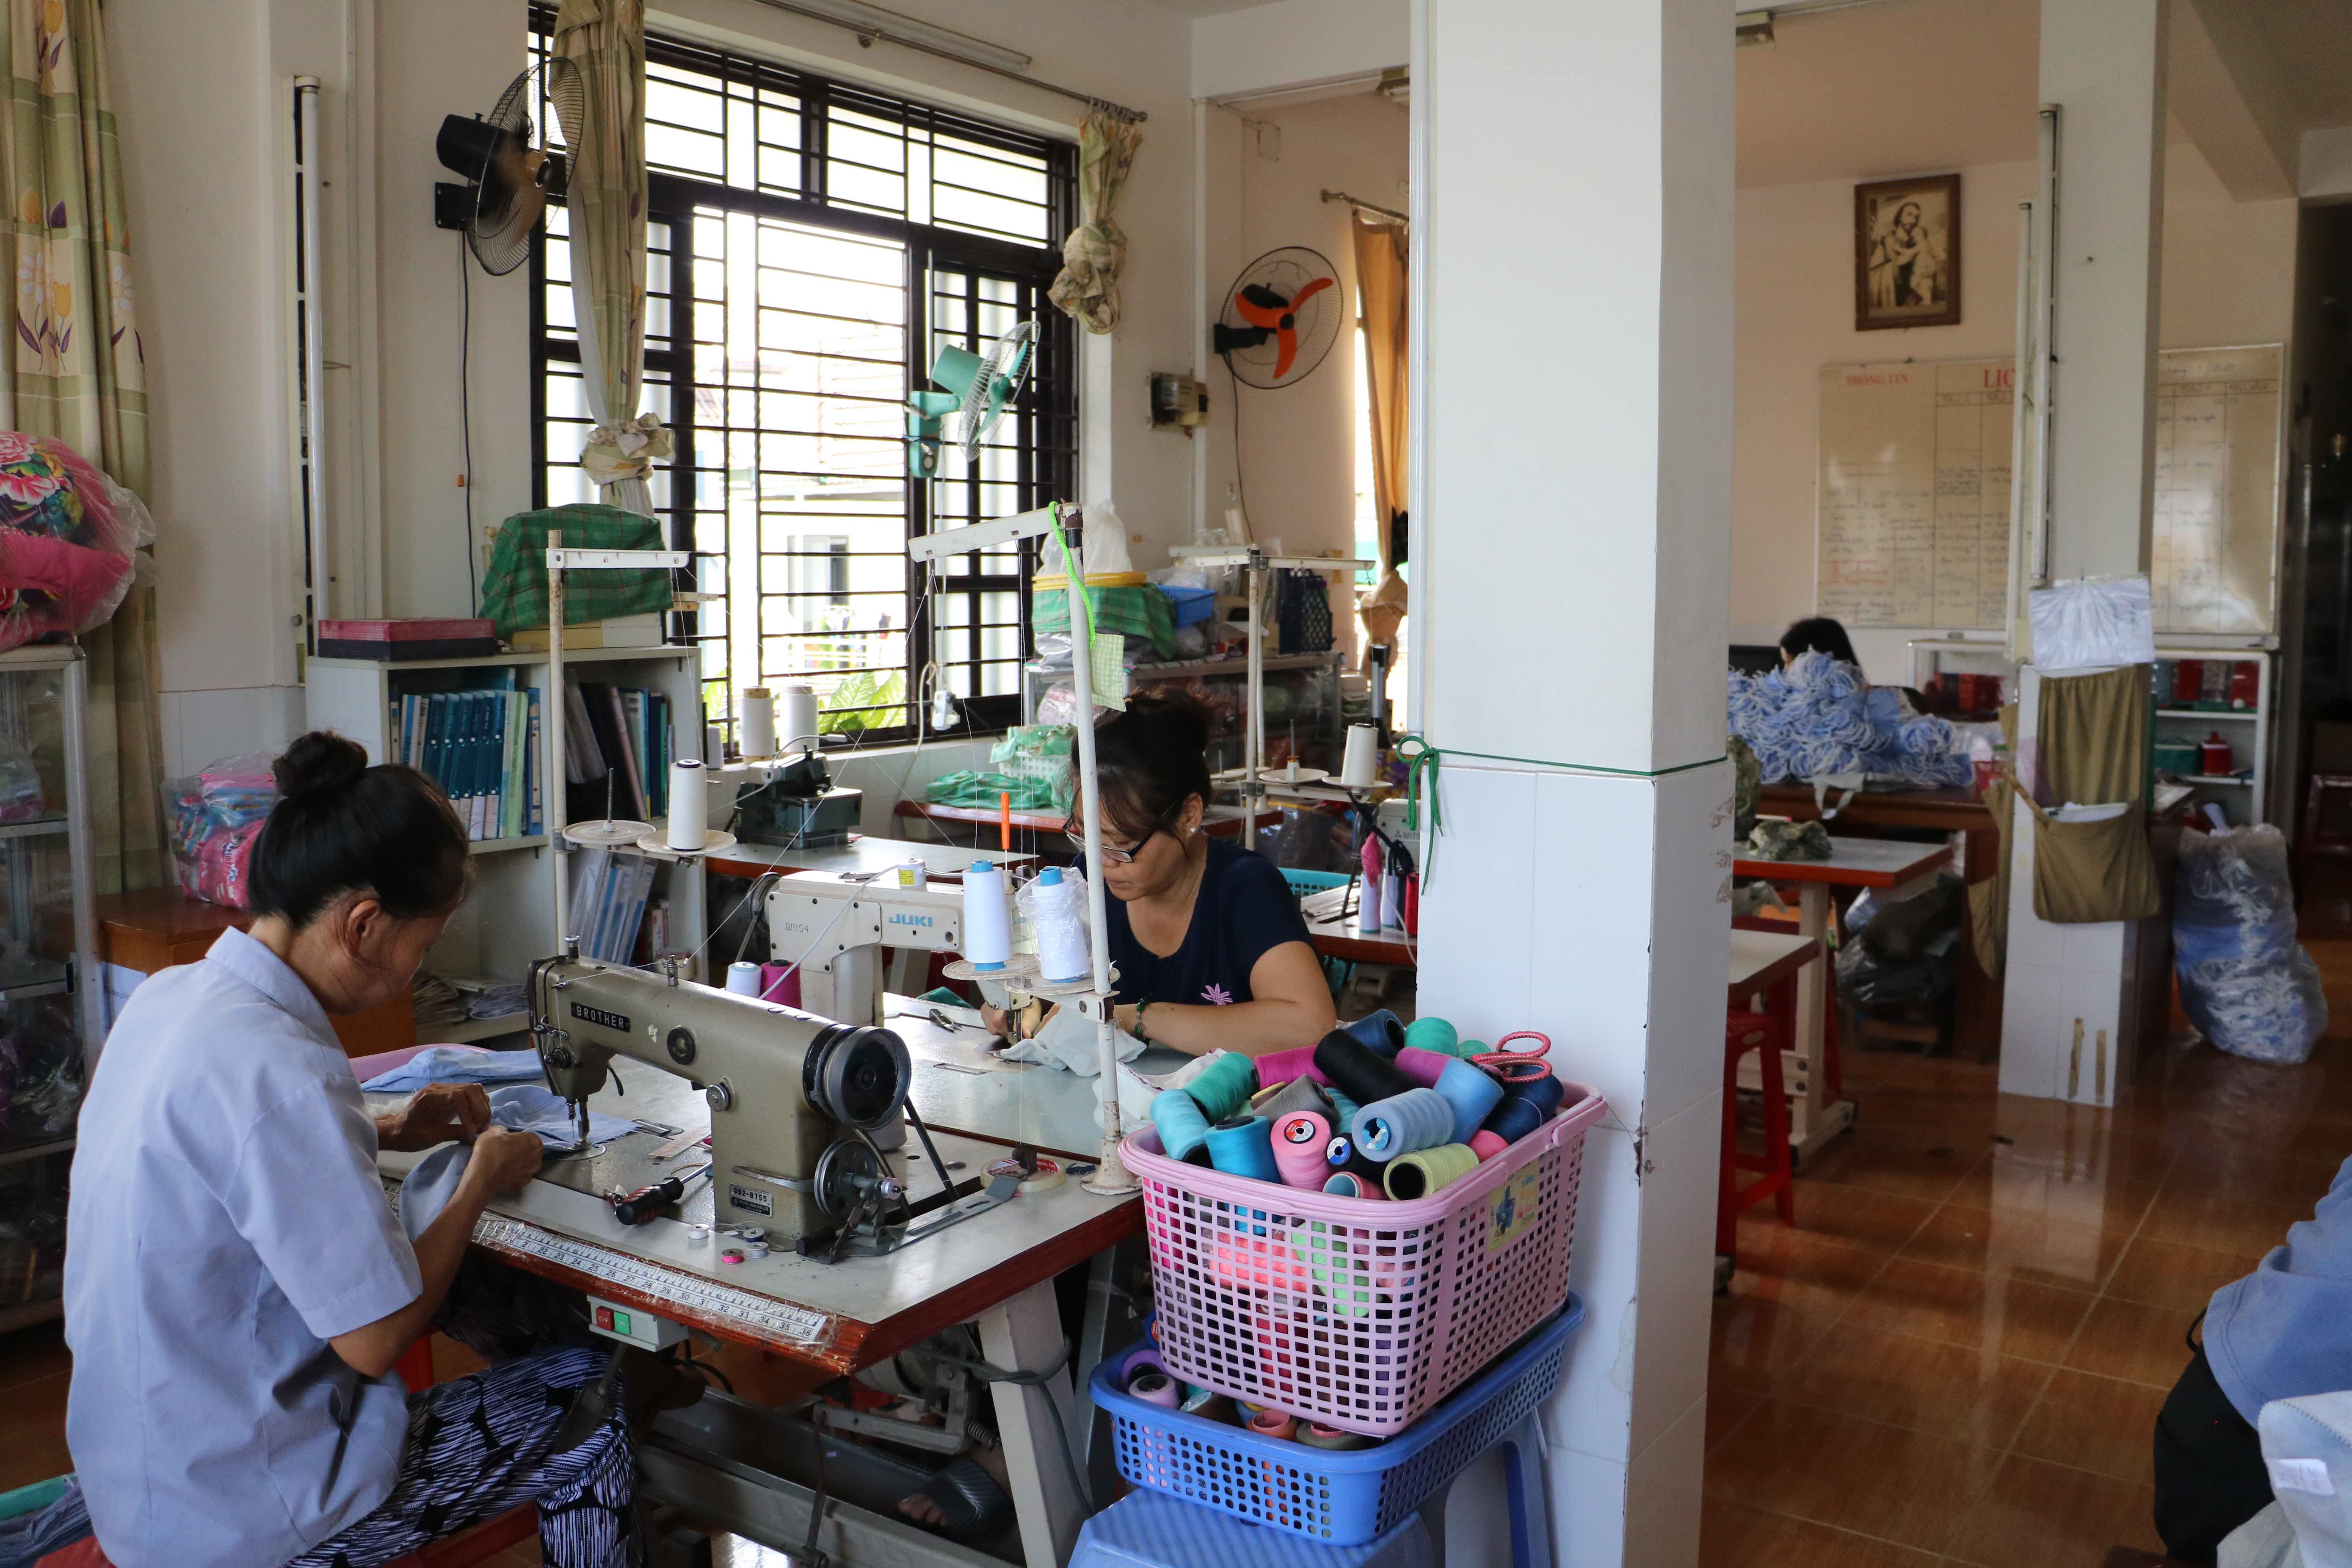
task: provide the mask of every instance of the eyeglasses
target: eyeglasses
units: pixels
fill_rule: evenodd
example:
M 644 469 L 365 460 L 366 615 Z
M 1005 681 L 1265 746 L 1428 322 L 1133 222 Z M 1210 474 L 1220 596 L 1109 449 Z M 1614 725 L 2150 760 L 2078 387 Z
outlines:
M 1150 834 L 1130 847 L 1123 848 L 1116 847 L 1106 841 L 1101 849 L 1103 860 L 1108 864 L 1127 865 L 1134 861 L 1150 837 L 1166 829 L 1165 821 L 1156 824 Z M 1086 837 L 1083 824 L 1075 814 L 1066 819 L 1064 831 L 1066 837 L 1083 853 L 1086 847 Z

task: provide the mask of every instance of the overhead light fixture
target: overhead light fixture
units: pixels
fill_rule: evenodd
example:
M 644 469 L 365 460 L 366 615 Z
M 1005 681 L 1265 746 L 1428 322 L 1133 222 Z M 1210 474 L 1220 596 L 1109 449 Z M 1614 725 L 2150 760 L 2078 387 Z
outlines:
M 758 0 L 772 8 L 844 26 L 867 44 L 878 39 L 915 47 L 932 54 L 999 71 L 1024 73 L 1034 64 L 1034 57 L 968 35 L 855 0 Z
M 1738 47 L 1769 46 L 1775 41 L 1774 13 L 1769 10 L 1738 12 L 1736 16 L 1736 43 Z

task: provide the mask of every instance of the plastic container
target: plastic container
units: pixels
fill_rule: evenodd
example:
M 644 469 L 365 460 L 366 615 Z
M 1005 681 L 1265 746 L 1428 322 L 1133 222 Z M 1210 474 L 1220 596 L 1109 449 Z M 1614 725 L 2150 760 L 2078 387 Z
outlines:
M 1488 1369 L 1402 1434 L 1375 1447 L 1335 1451 L 1256 1436 L 1234 1424 L 1154 1406 L 1121 1389 L 1112 1373 L 1127 1357 L 1105 1357 L 1090 1380 L 1093 1401 L 1112 1417 L 1114 1451 L 1119 1472 L 1128 1481 L 1333 1546 L 1362 1544 L 1391 1529 L 1495 1444 L 1552 1392 L 1559 1381 L 1568 1342 L 1582 1320 L 1581 1305 L 1571 1296 L 1565 1307 Z
M 1124 1140 L 1123 1158 L 1141 1187 L 1162 1358 L 1172 1376 L 1251 1404 L 1273 1405 L 1339 1429 L 1381 1437 L 1401 1432 L 1566 1300 L 1584 1132 L 1607 1109 L 1594 1090 L 1569 1082 L 1566 1104 L 1552 1121 L 1439 1192 L 1412 1203 L 1358 1199 L 1286 1188 L 1171 1160 L 1148 1128 Z
M 1173 624 L 1179 627 L 1204 623 L 1213 617 L 1215 595 L 1210 589 L 1160 584 L 1160 591 L 1171 600 Z

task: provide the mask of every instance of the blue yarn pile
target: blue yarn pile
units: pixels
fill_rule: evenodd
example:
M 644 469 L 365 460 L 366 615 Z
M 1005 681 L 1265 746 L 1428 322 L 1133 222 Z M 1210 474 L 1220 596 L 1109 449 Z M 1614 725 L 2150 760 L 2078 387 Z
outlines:
M 1728 727 L 1755 752 L 1764 781 L 1807 780 L 1843 772 L 1893 776 L 1920 787 L 1960 786 L 1970 783 L 1972 769 L 1953 726 L 1943 719 L 1914 715 L 1898 689 L 1866 685 L 1858 668 L 1811 651 L 1797 658 L 1785 668 L 1753 677 L 1737 670 L 1728 671 Z

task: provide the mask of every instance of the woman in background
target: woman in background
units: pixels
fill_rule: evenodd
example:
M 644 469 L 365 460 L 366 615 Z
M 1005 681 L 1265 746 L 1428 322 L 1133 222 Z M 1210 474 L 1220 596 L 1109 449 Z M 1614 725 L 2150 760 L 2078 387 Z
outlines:
M 1848 635 L 1841 623 L 1832 617 L 1813 616 L 1793 621 L 1780 637 L 1779 643 L 1784 667 L 1805 652 L 1819 652 L 1859 668 L 1859 661 Z

